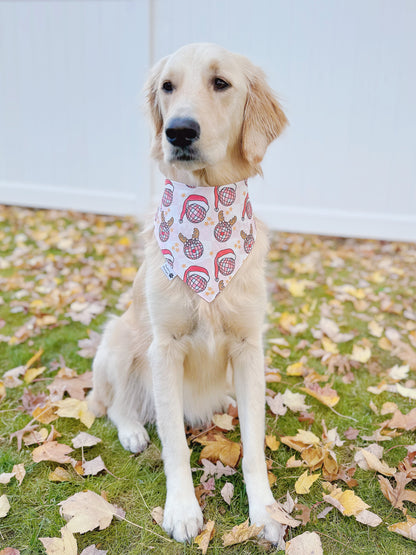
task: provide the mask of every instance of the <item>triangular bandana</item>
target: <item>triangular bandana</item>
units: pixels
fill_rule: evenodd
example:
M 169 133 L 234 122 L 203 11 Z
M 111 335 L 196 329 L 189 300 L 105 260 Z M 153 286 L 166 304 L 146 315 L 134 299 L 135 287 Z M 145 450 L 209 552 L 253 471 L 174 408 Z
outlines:
M 256 227 L 249 198 L 247 180 L 216 187 L 190 187 L 185 184 L 166 179 L 163 195 L 155 217 L 155 235 L 162 253 L 166 259 L 167 275 L 171 277 L 177 274 L 192 290 L 210 303 L 222 291 L 239 269 L 253 248 L 256 237 Z

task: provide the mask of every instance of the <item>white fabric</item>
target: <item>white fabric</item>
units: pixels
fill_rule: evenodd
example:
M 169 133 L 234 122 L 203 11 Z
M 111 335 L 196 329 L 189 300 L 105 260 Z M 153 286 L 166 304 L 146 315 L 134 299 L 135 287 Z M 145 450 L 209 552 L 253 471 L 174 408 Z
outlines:
M 185 184 L 165 179 L 165 187 L 160 204 L 155 217 L 155 235 L 162 253 L 173 273 L 180 277 L 183 281 L 205 300 L 211 303 L 229 282 L 239 269 L 251 251 L 256 237 L 256 227 L 249 198 L 247 180 L 217 187 L 191 187 Z

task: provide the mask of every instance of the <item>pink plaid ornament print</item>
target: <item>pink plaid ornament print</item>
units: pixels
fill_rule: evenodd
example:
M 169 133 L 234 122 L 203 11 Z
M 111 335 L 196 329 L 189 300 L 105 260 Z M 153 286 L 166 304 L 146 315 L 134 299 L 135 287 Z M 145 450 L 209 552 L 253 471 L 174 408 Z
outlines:
M 237 272 L 254 247 L 256 235 L 256 227 L 249 198 L 247 180 L 217 187 L 190 187 L 185 184 L 166 179 L 160 205 L 155 216 L 155 235 L 163 255 L 175 275 L 181 279 L 197 294 L 207 302 L 212 302 L 225 287 Z

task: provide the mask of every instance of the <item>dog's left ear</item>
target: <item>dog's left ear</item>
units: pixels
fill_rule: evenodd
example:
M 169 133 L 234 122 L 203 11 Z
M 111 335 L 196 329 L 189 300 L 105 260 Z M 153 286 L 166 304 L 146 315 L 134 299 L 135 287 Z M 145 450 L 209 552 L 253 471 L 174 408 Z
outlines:
M 265 75 L 261 69 L 254 67 L 248 76 L 248 93 L 245 107 L 241 141 L 242 153 L 245 159 L 252 165 L 258 165 L 262 160 L 269 144 L 281 134 L 288 121 L 273 91 L 267 83 Z
M 163 119 L 157 96 L 160 76 L 163 69 L 167 61 L 168 57 L 165 57 L 158 62 L 151 70 L 145 87 L 148 110 L 153 126 L 153 133 L 151 149 L 151 155 L 156 159 L 160 159 L 163 157 L 162 146 Z

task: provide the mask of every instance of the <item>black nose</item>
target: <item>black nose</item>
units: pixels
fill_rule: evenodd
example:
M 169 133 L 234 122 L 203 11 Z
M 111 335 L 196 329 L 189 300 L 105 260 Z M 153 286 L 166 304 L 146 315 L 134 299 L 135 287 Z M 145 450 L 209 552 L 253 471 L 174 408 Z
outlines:
M 165 131 L 168 141 L 175 146 L 182 147 L 188 146 L 200 137 L 200 125 L 194 120 L 190 118 L 173 118 L 168 124 L 168 126 Z

